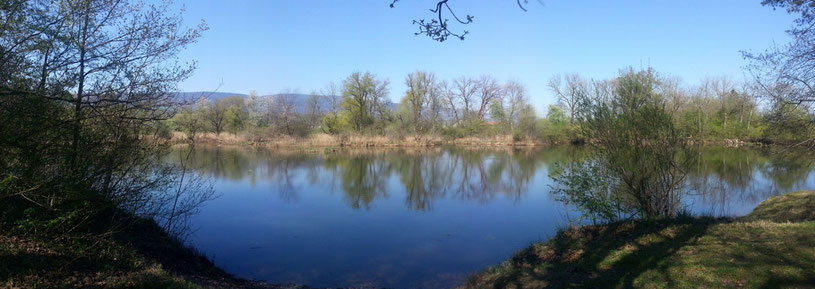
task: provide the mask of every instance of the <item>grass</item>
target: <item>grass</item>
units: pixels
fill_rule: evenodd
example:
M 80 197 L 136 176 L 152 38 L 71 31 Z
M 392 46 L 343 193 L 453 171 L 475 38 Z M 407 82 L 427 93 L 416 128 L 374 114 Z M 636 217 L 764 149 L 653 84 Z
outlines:
M 744 218 L 751 220 L 767 220 L 777 222 L 792 222 L 815 221 L 815 192 L 811 191 L 799 191 L 770 198 L 761 203 L 754 211 Z
M 808 191 L 788 194 L 766 200 L 749 215 L 738 219 L 690 218 L 656 221 L 631 221 L 598 226 L 588 226 L 563 230 L 548 242 L 535 244 L 519 252 L 509 260 L 472 277 L 464 287 L 469 288 L 815 288 L 815 219 L 812 213 L 815 209 L 815 192 Z
M 285 287 L 237 279 L 224 272 L 198 253 L 188 248 L 162 231 L 154 222 L 146 220 L 138 220 L 126 230 L 104 237 L 82 238 L 70 237 L 53 240 L 39 237 L 14 235 L 0 232 L 0 288 L 303 288 L 294 286 Z
M 224 132 L 219 135 L 212 133 L 203 133 L 196 136 L 196 143 L 211 144 L 245 146 L 288 147 L 303 147 L 307 148 L 326 147 L 430 147 L 444 145 L 475 146 L 539 146 L 543 143 L 529 140 L 519 141 L 513 141 L 510 135 L 487 137 L 472 137 L 452 139 L 448 139 L 435 135 L 408 135 L 400 137 L 392 137 L 377 135 L 331 135 L 323 133 L 317 133 L 304 137 L 281 136 L 271 137 L 253 137 L 245 133 L 235 134 Z M 188 136 L 182 132 L 173 132 L 172 138 L 175 143 L 184 143 Z

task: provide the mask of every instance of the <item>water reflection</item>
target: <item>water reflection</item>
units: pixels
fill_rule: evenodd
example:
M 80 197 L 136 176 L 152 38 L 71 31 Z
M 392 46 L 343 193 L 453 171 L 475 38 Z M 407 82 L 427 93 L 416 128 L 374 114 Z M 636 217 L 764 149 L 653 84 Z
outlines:
M 348 150 L 305 153 L 294 151 L 253 150 L 217 147 L 208 149 L 199 149 L 194 152 L 193 159 L 201 174 L 217 179 L 248 182 L 254 186 L 260 179 L 268 181 L 281 199 L 288 201 L 298 201 L 298 190 L 295 178 L 303 178 L 306 184 L 313 185 L 328 178 L 332 192 L 341 191 L 348 206 L 354 209 L 368 210 L 379 199 L 389 198 L 387 182 L 395 175 L 406 192 L 404 203 L 407 208 L 416 211 L 432 210 L 434 201 L 445 197 L 487 205 L 498 196 L 519 202 L 528 190 L 533 176 L 541 169 L 570 163 L 587 156 L 585 148 L 559 147 L 544 149 L 514 149 L 504 148 L 488 149 L 456 148 L 365 150 Z M 801 150 L 776 151 L 747 148 L 704 148 L 698 152 L 699 156 L 688 175 L 687 182 L 696 202 L 702 202 L 706 207 L 719 206 L 718 215 L 733 213 L 722 212 L 730 199 L 755 202 L 780 193 L 805 188 L 815 164 L 809 152 Z
M 550 237 L 558 228 L 569 224 L 564 216 L 575 213 L 554 200 L 549 192 L 552 181 L 549 177 L 555 168 L 586 158 L 590 153 L 583 148 L 566 146 L 534 149 L 488 148 L 451 148 L 354 150 L 324 150 L 309 152 L 224 148 L 198 148 L 191 158 L 200 175 L 211 178 L 221 197 L 208 203 L 192 221 L 199 231 L 190 239 L 191 243 L 231 273 L 244 277 L 282 283 L 296 282 L 318 287 L 349 287 L 365 285 L 400 288 L 435 288 L 456 286 L 470 273 L 501 262 L 529 243 Z M 686 179 L 691 196 L 685 198 L 687 208 L 698 215 L 736 216 L 745 214 L 767 197 L 794 190 L 815 188 L 813 157 L 806 151 L 781 152 L 746 148 L 704 148 Z

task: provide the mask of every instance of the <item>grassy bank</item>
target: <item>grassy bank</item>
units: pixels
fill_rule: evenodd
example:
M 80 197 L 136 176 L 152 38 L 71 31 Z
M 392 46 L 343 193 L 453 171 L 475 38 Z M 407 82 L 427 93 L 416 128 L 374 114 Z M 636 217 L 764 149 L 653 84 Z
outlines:
M 271 138 L 256 137 L 246 134 L 240 134 L 222 133 L 218 135 L 210 133 L 196 135 L 196 143 L 203 144 L 234 145 L 272 147 L 429 147 L 445 145 L 476 146 L 540 146 L 545 144 L 535 140 L 514 140 L 510 135 L 486 137 L 473 137 L 449 139 L 438 136 L 414 136 L 416 135 L 398 137 L 357 135 L 332 135 L 320 133 L 302 137 L 283 136 Z M 181 132 L 174 132 L 172 136 L 174 143 L 184 143 L 188 136 Z
M 815 288 L 815 191 L 804 191 L 767 199 L 749 215 L 739 219 L 684 218 L 660 221 L 631 221 L 598 226 L 588 226 L 563 230 L 547 242 L 534 244 L 520 252 L 504 263 L 471 277 L 464 288 Z
M 300 137 L 289 136 L 267 137 L 258 137 L 243 133 L 235 134 L 225 132 L 218 135 L 211 133 L 196 134 L 195 143 L 213 145 L 254 146 L 265 147 L 289 147 L 293 148 L 310 147 L 361 147 L 429 147 L 446 145 L 487 147 L 498 146 L 526 147 L 565 144 L 583 144 L 583 139 L 570 140 L 566 139 L 555 141 L 543 141 L 535 139 L 528 139 L 516 140 L 510 135 L 483 136 L 479 137 L 447 138 L 441 136 L 431 135 L 382 136 L 378 135 L 331 135 L 323 133 L 318 133 Z M 744 146 L 764 146 L 774 144 L 770 142 L 758 140 L 720 139 L 707 139 L 705 140 L 688 140 L 689 144 L 707 146 L 739 147 Z M 172 141 L 179 144 L 186 143 L 188 136 L 184 133 L 176 131 L 172 133 Z M 798 143 L 776 142 L 781 145 L 793 145 Z
M 217 267 L 204 257 L 170 237 L 153 222 L 148 220 L 137 220 L 125 229 L 93 238 L 68 236 L 57 239 L 0 233 L 0 288 L 305 288 L 296 286 L 281 286 L 243 280 L 233 277 Z

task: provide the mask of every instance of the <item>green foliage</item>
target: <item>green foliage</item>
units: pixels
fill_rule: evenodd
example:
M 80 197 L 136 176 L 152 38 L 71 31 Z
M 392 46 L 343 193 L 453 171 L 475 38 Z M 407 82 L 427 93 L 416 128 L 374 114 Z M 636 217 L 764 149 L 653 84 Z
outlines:
M 247 107 L 243 98 L 237 97 L 232 97 L 222 100 L 227 103 L 227 108 L 225 114 L 226 126 L 229 131 L 233 133 L 237 133 L 245 129 L 248 124 L 249 113 Z
M 581 219 L 590 219 L 593 223 L 602 222 L 613 222 L 636 212 L 636 206 L 630 205 L 630 200 L 626 200 L 619 190 L 620 180 L 607 169 L 604 162 L 590 159 L 568 164 L 567 166 L 558 166 L 549 174 L 556 184 L 552 192 L 556 200 L 572 206 L 581 213 Z
M 321 130 L 325 133 L 332 134 L 330 135 L 335 135 L 341 132 L 346 125 L 342 122 L 342 118 L 338 116 L 329 114 L 322 118 L 321 125 Z
M 571 125 L 568 118 L 564 113 L 562 109 L 558 106 L 550 105 L 547 113 L 547 117 L 539 120 L 536 126 L 538 138 L 549 143 L 564 143 L 581 138 L 579 131 L 576 125 Z
M 657 92 L 660 84 L 654 71 L 650 70 L 639 71 L 625 70 L 617 80 L 618 84 L 612 98 L 607 102 L 602 102 L 593 106 L 583 125 L 583 132 L 592 140 L 598 154 L 597 159 L 608 174 L 620 184 L 613 189 L 625 198 L 631 200 L 636 204 L 641 216 L 647 218 L 676 216 L 680 209 L 681 186 L 685 176 L 686 166 L 691 155 L 687 153 L 686 143 L 677 130 L 671 114 L 666 111 L 666 103 L 664 97 Z
M 521 133 L 526 137 L 534 136 L 537 132 L 537 122 L 536 124 L 537 118 L 534 108 L 530 105 L 525 105 L 520 111 L 518 117 L 517 124 L 515 130 Z
M 343 90 L 342 92 L 343 100 L 341 105 L 353 130 L 359 132 L 375 123 L 377 115 L 383 114 L 385 98 L 387 91 L 388 82 L 376 79 L 374 75 L 369 72 L 362 73 L 355 72 L 343 81 Z
M 486 127 L 485 122 L 479 119 L 475 118 L 470 119 L 465 121 L 460 122 L 455 125 L 443 128 L 442 133 L 445 137 L 450 138 L 461 138 L 473 136 L 482 136 L 486 131 Z
M 799 142 L 811 138 L 813 133 L 813 126 L 810 124 L 813 117 L 807 110 L 802 107 L 787 103 L 779 102 L 774 105 L 771 110 L 766 116 L 768 129 L 765 132 L 764 137 L 781 142 Z

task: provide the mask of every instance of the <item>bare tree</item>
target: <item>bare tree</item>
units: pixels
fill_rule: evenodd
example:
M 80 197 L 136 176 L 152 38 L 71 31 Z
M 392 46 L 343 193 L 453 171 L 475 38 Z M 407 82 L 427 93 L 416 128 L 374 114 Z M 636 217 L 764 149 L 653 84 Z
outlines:
M 327 101 L 329 108 L 329 112 L 336 117 L 341 109 L 342 98 L 340 94 L 339 89 L 335 83 L 331 82 L 320 92 L 323 97 Z
M 295 123 L 297 116 L 294 95 L 289 92 L 284 92 L 273 96 L 275 105 L 274 108 L 274 122 L 283 133 L 287 135 L 293 135 L 295 131 Z
M 473 112 L 473 107 L 475 100 L 475 96 L 478 88 L 478 84 L 475 79 L 468 77 L 461 77 L 454 80 L 452 86 L 452 93 L 448 94 L 448 99 L 452 108 L 454 106 L 453 96 L 455 97 L 461 105 L 461 110 L 457 119 L 460 117 L 462 120 L 467 121 L 470 119 Z
M 445 89 L 446 83 L 442 82 L 437 82 L 435 79 L 435 75 L 433 75 L 433 84 L 428 94 L 427 105 L 427 114 L 428 120 L 430 124 L 430 133 L 435 133 L 436 132 L 442 117 L 442 111 L 444 107 L 444 99 Z
M 580 76 L 576 74 L 568 74 L 564 76 L 557 75 L 551 78 L 548 84 L 551 91 L 555 94 L 558 99 L 558 101 L 568 112 L 570 123 L 574 124 L 582 110 L 585 109 L 589 100 L 587 96 L 588 94 L 588 86 L 586 81 Z
M 223 131 L 227 123 L 226 118 L 226 114 L 228 107 L 228 103 L 222 100 L 208 101 L 208 106 L 204 112 L 203 115 L 205 119 L 210 125 L 214 132 L 218 135 Z
M 484 120 L 490 104 L 493 100 L 501 100 L 503 92 L 502 88 L 494 78 L 490 76 L 486 75 L 482 75 L 477 81 L 477 86 L 476 95 L 478 99 L 478 107 L 477 116 L 480 120 Z
M 770 101 L 773 107 L 789 107 L 789 112 L 800 110 L 807 111 L 809 120 L 804 124 L 811 127 L 815 120 L 815 75 L 815 45 L 815 7 L 811 1 L 789 0 L 763 0 L 762 5 L 770 6 L 774 9 L 783 7 L 789 14 L 796 14 L 800 16 L 794 22 L 794 26 L 786 32 L 793 40 L 785 45 L 776 45 L 761 53 L 755 53 L 743 52 L 743 56 L 751 61 L 748 70 L 755 79 L 757 95 Z M 777 115 L 774 121 L 800 123 L 794 113 L 785 113 Z
M 729 77 L 719 77 L 715 78 L 709 78 L 706 80 L 712 88 L 719 103 L 719 111 L 721 112 L 723 119 L 723 128 L 727 129 L 728 122 L 728 118 L 730 113 L 731 107 L 731 98 L 733 98 L 734 90 L 734 85 L 732 81 Z
M 308 124 L 313 128 L 318 126 L 320 119 L 324 113 L 322 107 L 322 97 L 319 93 L 315 91 L 310 94 L 307 100 L 306 115 L 308 119 Z
M 439 88 L 436 79 L 435 74 L 421 71 L 417 71 L 408 75 L 404 81 L 408 88 L 403 99 L 403 104 L 407 108 L 414 133 L 423 134 L 428 127 L 433 125 L 438 116 L 439 102 Z
M 528 98 L 526 90 L 523 84 L 516 80 L 511 80 L 504 85 L 504 90 L 506 94 L 506 99 L 505 112 L 509 127 L 511 132 L 515 128 L 515 124 L 518 120 L 519 115 L 521 111 L 528 103 Z

